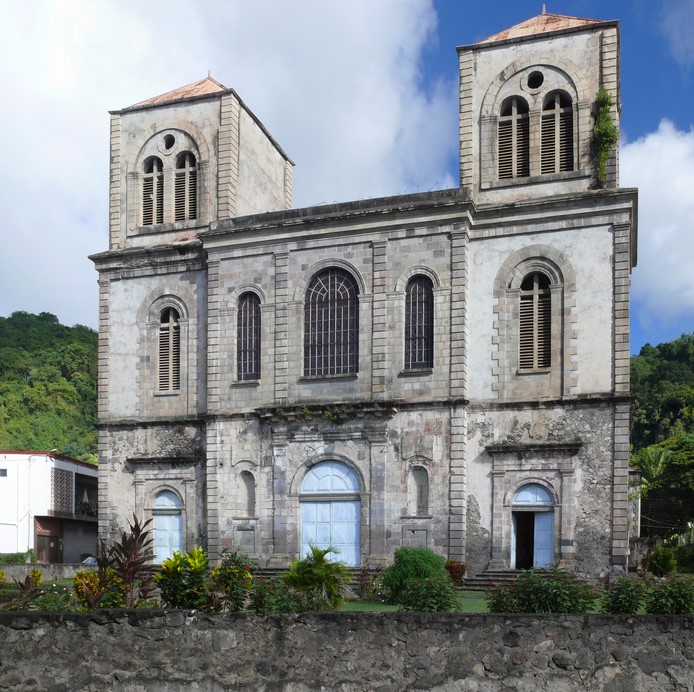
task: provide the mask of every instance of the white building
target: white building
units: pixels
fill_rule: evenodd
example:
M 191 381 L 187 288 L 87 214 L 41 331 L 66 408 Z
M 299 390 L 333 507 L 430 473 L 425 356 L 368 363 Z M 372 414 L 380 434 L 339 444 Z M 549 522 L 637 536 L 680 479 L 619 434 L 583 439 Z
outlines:
M 33 452 L 0 451 L 0 553 L 24 552 L 33 548 L 38 562 L 53 563 L 79 563 L 85 554 L 96 555 L 98 519 L 97 492 L 98 469 L 94 466 L 49 452 Z

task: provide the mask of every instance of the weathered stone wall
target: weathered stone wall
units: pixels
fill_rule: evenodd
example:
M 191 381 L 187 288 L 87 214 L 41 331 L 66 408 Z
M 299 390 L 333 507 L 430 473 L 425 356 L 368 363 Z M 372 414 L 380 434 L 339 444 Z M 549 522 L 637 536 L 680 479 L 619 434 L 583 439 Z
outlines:
M 693 689 L 694 667 L 691 651 L 694 617 L 620 617 L 569 615 L 525 616 L 432 614 L 316 614 L 277 616 L 260 619 L 250 615 L 210 616 L 192 612 L 136 611 L 107 611 L 94 614 L 18 613 L 0 615 L 0 685 L 3 689 L 44 690 L 200 690 L 252 689 L 257 690 L 502 690 L 621 690 L 658 691 Z

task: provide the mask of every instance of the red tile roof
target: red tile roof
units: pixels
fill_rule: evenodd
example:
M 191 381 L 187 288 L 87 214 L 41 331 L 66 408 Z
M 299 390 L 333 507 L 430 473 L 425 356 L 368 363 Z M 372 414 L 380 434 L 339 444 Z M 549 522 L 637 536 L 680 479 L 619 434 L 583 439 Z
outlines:
M 165 93 L 142 101 L 132 105 L 130 108 L 137 108 L 151 106 L 156 106 L 171 102 L 187 99 L 195 98 L 211 94 L 228 91 L 227 87 L 214 79 L 210 75 L 202 80 L 186 85 Z
M 511 27 L 478 42 L 481 43 L 486 43 L 523 37 L 555 31 L 580 27 L 602 22 L 599 20 L 575 17 L 564 15 L 554 14 L 543 12 L 543 13 Z

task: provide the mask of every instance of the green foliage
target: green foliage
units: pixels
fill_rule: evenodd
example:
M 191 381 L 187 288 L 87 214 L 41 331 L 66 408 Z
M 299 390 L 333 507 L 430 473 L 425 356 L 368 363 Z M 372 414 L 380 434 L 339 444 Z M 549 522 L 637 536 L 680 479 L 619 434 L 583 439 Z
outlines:
M 676 571 L 677 565 L 675 554 L 675 549 L 668 546 L 661 545 L 653 548 L 648 555 L 645 561 L 647 570 L 659 577 L 664 577 Z
M 77 609 L 77 603 L 74 597 L 73 592 L 70 588 L 53 582 L 45 585 L 41 588 L 31 604 L 32 609 L 39 611 L 46 611 L 69 612 Z
M 162 601 L 166 606 L 174 608 L 197 609 L 208 611 L 220 610 L 221 606 L 217 597 L 209 582 L 209 563 L 207 555 L 200 546 L 184 554 L 176 551 L 173 556 L 162 563 L 160 571 L 154 577 L 155 582 L 160 588 Z
M 0 554 L 0 564 L 8 565 L 19 564 L 34 563 L 35 559 L 33 550 L 29 550 L 25 552 L 9 553 Z
M 651 587 L 645 599 L 645 609 L 647 614 L 688 615 L 694 615 L 694 580 L 688 577 L 676 576 L 670 576 L 665 579 L 655 581 Z
M 338 610 L 345 598 L 351 574 L 348 569 L 343 563 L 330 561 L 327 556 L 331 554 L 337 554 L 337 550 L 331 546 L 323 548 L 310 544 L 309 551 L 305 557 L 292 562 L 288 571 L 282 577 L 285 583 L 303 592 L 312 603 L 320 607 L 310 609 L 325 609 Z
M 250 596 L 250 607 L 257 615 L 264 616 L 269 614 L 306 612 L 312 610 L 320 610 L 326 606 L 323 599 L 315 594 L 304 591 L 288 584 L 282 578 L 266 578 L 262 577 L 254 580 Z
M 393 603 L 401 603 L 402 594 L 409 582 L 419 579 L 439 578 L 447 574 L 445 567 L 446 558 L 439 554 L 427 548 L 401 547 L 394 553 L 394 564 L 384 570 L 382 580 L 387 601 Z
M 356 590 L 358 598 L 363 601 L 380 601 L 383 599 L 382 568 L 370 569 L 362 565 L 357 577 Z
M 460 602 L 450 574 L 445 574 L 422 579 L 416 579 L 408 581 L 400 595 L 401 610 L 405 611 L 426 612 L 446 612 L 460 610 Z
M 553 566 L 547 570 L 530 570 L 522 573 L 513 585 L 498 585 L 488 592 L 488 604 L 490 612 L 501 612 L 514 613 L 518 612 L 537 613 L 581 613 L 590 611 L 598 595 L 594 588 L 587 583 L 556 566 Z
M 631 575 L 623 575 L 613 582 L 603 594 L 600 601 L 600 612 L 607 614 L 636 614 L 642 605 L 645 596 L 647 591 L 647 584 L 641 578 Z
M 211 576 L 213 582 L 224 595 L 224 610 L 235 612 L 242 610 L 245 605 L 253 584 L 252 572 L 257 568 L 257 564 L 246 556 L 237 552 L 232 553 L 224 551 L 220 565 L 213 570 Z
M 4 581 L 5 577 L 5 574 L 3 570 L 0 570 L 0 583 Z
M 100 567 L 98 572 L 88 571 L 80 571 L 76 573 L 73 582 L 73 587 L 75 598 L 79 605 L 80 609 L 90 611 L 99 608 L 122 608 L 126 606 L 125 591 L 125 586 L 122 579 L 118 576 L 114 567 Z
M 690 545 L 678 547 L 675 552 L 675 555 L 677 563 L 677 570 L 680 572 L 685 572 L 689 573 L 694 572 L 694 545 L 690 544 Z
M 465 563 L 455 560 L 447 560 L 444 567 L 451 577 L 455 586 L 463 586 L 465 575 L 467 571 L 467 567 Z
M 604 87 L 600 87 L 596 99 L 597 112 L 593 132 L 597 160 L 596 171 L 596 179 L 601 186 L 605 184 L 607 175 L 607 163 L 610 153 L 619 140 L 619 131 L 614 121 L 612 110 L 614 102 L 610 94 Z
M 64 455 L 90 462 L 96 460 L 97 442 L 96 422 L 97 406 L 96 392 L 97 376 L 97 333 L 83 326 L 67 327 L 59 324 L 57 318 L 49 313 L 34 315 L 24 312 L 15 312 L 8 318 L 0 317 L 0 448 L 19 450 L 48 450 L 56 448 Z
M 36 588 L 40 588 L 43 583 L 43 575 L 41 570 L 36 568 L 32 568 L 30 572 L 30 576 Z

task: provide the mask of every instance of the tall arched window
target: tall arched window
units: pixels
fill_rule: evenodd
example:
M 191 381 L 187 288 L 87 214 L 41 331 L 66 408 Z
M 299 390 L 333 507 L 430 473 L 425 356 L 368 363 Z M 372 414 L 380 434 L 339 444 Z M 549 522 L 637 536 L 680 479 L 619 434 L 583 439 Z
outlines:
M 331 268 L 316 275 L 310 284 L 306 294 L 305 310 L 304 374 L 308 376 L 322 376 L 358 373 L 358 288 L 356 282 L 349 273 L 341 269 Z
M 555 92 L 547 97 L 544 103 L 542 114 L 541 149 L 541 173 L 546 174 L 574 170 L 573 115 L 571 98 L 563 92 Z
M 173 308 L 165 308 L 161 313 L 159 331 L 158 355 L 159 377 L 159 391 L 174 391 L 180 389 L 180 336 L 179 313 Z
M 153 156 L 146 159 L 144 163 L 144 169 L 142 195 L 142 225 L 150 225 L 163 223 L 164 219 L 164 186 L 163 165 L 161 159 Z
M 183 523 L 182 510 L 183 504 L 177 494 L 169 490 L 163 490 L 156 495 L 153 506 L 154 561 L 160 563 L 167 559 L 171 558 L 176 551 L 183 552 Z
M 433 288 L 431 280 L 427 276 L 418 275 L 410 279 L 406 288 L 405 319 L 405 369 L 433 368 L 434 319 Z
M 509 179 L 521 177 L 526 177 L 530 175 L 530 150 L 529 111 L 527 102 L 522 98 L 514 96 L 505 100 L 502 105 L 498 125 L 498 171 L 499 179 Z
M 176 159 L 175 184 L 174 196 L 175 202 L 174 217 L 175 221 L 188 220 L 197 218 L 197 172 L 195 156 L 190 152 L 181 152 Z
M 238 304 L 237 319 L 237 379 L 240 381 L 259 380 L 261 371 L 260 365 L 261 347 L 261 322 L 260 299 L 254 292 L 246 292 L 240 296 Z
M 544 273 L 534 272 L 527 275 L 521 283 L 520 300 L 519 339 L 519 370 L 531 370 L 551 367 L 551 305 L 550 280 Z

